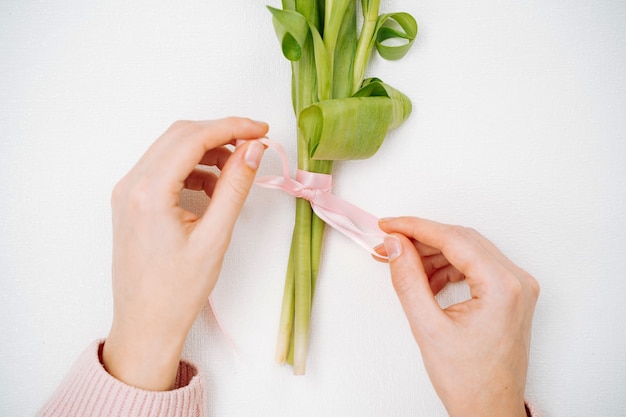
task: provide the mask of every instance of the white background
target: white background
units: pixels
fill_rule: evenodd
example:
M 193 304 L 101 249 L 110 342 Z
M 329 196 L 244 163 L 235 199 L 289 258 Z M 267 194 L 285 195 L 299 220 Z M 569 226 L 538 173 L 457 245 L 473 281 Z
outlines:
M 543 290 L 536 310 L 527 394 L 547 416 L 626 416 L 626 184 L 626 2 L 616 0 L 424 1 L 383 1 L 384 11 L 408 11 L 417 18 L 421 32 L 406 59 L 390 63 L 374 57 L 369 71 L 409 95 L 415 112 L 371 160 L 337 164 L 336 193 L 380 216 L 410 214 L 476 227 L 540 281 Z M 290 104 L 289 67 L 281 55 L 264 1 L 82 1 L 3 1 L 0 9 L 0 416 L 30 416 L 42 405 L 87 343 L 107 334 L 111 316 L 110 266 L 111 242 L 109 195 L 114 184 L 173 120 L 244 115 L 271 123 L 270 137 L 284 144 L 295 161 L 294 120 Z M 219 315 L 241 353 L 237 356 L 217 327 L 209 310 L 205 310 L 191 333 L 184 355 L 197 361 L 205 375 L 210 416 L 445 416 L 445 410 L 433 391 L 388 278 L 387 266 L 372 261 L 364 251 L 333 231 L 328 232 L 314 309 L 307 376 L 293 377 L 289 368 L 273 364 L 273 354 L 294 206 L 291 197 L 255 187 L 242 213 L 214 298 Z M 444 306 L 467 297 L 467 287 L 458 284 L 439 297 Z M 193 193 L 184 195 L 184 202 L 198 210 L 207 202 Z M 267 154 L 262 172 L 278 172 L 278 158 Z

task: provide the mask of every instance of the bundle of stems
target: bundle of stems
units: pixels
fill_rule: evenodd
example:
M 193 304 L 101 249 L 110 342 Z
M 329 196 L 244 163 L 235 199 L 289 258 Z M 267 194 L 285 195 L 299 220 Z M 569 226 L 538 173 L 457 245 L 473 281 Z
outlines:
M 273 24 L 284 56 L 291 62 L 292 76 L 292 102 L 297 121 L 298 169 L 318 173 L 331 174 L 334 160 L 366 159 L 378 150 L 388 131 L 402 124 L 411 113 L 411 102 L 405 95 L 376 78 L 364 79 L 368 62 L 374 49 L 384 58 L 392 60 L 401 59 L 410 48 L 417 33 L 417 24 L 412 16 L 406 13 L 379 14 L 380 0 L 361 0 L 359 6 L 355 0 L 282 0 L 282 9 L 268 7 L 273 17 Z M 295 222 L 285 282 L 276 355 L 276 362 L 292 364 L 295 375 L 305 374 L 312 301 L 318 274 L 325 223 L 313 213 L 308 201 L 297 198 Z M 362 25 L 357 32 L 357 11 L 360 7 L 363 16 Z

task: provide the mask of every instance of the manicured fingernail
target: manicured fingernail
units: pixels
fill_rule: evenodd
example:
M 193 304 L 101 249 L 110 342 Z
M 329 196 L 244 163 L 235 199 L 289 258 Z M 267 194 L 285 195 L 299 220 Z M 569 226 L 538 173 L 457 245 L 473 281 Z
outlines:
M 384 240 L 384 244 L 387 255 L 390 262 L 400 256 L 402 252 L 402 247 L 401 243 L 397 237 L 391 236 L 387 236 Z
M 248 146 L 245 153 L 244 158 L 245 163 L 252 169 L 255 170 L 258 168 L 259 164 L 264 151 L 264 146 L 259 142 L 255 141 L 251 141 Z
M 259 125 L 264 127 L 268 126 L 268 123 L 261 121 L 253 120 L 253 122 Z
M 393 217 L 383 217 L 385 218 L 381 218 L 380 217 L 379 222 L 385 222 L 389 221 L 393 219 Z

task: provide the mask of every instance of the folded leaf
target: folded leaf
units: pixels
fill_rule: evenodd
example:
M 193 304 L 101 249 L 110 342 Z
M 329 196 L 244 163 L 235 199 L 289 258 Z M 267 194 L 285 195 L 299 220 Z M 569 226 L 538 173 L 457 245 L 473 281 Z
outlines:
M 354 97 L 379 97 L 381 96 L 390 98 L 392 105 L 392 119 L 390 123 L 389 129 L 393 129 L 400 126 L 409 116 L 412 110 L 412 104 L 409 98 L 398 90 L 384 83 L 379 78 L 370 78 L 363 81 L 361 89 L 354 94 Z
M 323 40 L 318 31 L 303 15 L 295 11 L 277 9 L 267 6 L 273 16 L 273 22 L 276 34 L 281 44 L 281 48 L 284 56 L 291 61 L 299 61 L 302 57 L 302 51 L 306 44 L 309 33 L 313 41 L 313 48 L 315 60 L 314 64 L 316 69 L 317 78 L 318 96 L 321 99 L 330 98 L 332 92 L 331 88 L 330 67 L 329 56 Z M 315 84 L 305 84 L 305 87 L 309 88 Z
M 410 99 L 398 90 L 384 83 L 380 79 L 370 78 L 363 81 L 363 87 L 350 98 L 326 100 L 315 103 L 302 110 L 298 117 L 298 127 L 305 138 L 308 142 L 310 158 L 314 160 L 343 160 L 366 159 L 375 154 L 382 144 L 388 131 L 399 126 L 407 119 L 411 112 L 412 106 Z
M 390 99 L 386 97 L 354 97 L 350 98 L 327 100 L 316 103 L 302 110 L 298 118 L 298 127 L 309 143 L 309 156 L 315 160 L 341 160 L 364 159 L 371 157 L 381 146 L 389 127 L 392 117 L 392 104 Z
M 273 24 L 284 56 L 291 61 L 298 61 L 302 55 L 302 49 L 305 43 L 310 30 L 309 24 L 304 16 L 296 11 L 286 10 L 282 10 L 267 6 L 273 17 Z
M 377 24 L 376 47 L 380 55 L 384 58 L 390 60 L 397 60 L 405 56 L 412 44 L 417 34 L 418 30 L 417 22 L 409 13 L 400 12 L 380 15 Z M 391 39 L 399 39 L 403 42 L 398 45 L 389 45 L 384 42 Z

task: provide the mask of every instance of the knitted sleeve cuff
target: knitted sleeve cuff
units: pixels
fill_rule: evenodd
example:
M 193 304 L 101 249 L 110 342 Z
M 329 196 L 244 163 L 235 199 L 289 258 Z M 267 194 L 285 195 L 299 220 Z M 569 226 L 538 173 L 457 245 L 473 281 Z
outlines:
M 76 416 L 119 416 L 140 417 L 157 415 L 167 417 L 204 417 L 203 382 L 192 362 L 180 361 L 175 383 L 175 388 L 170 391 L 149 391 L 130 386 L 116 379 L 105 370 L 101 360 L 101 356 L 104 340 L 98 340 L 91 344 L 78 359 L 55 393 L 38 415 L 47 417 Z
M 533 406 L 530 402 L 526 401 L 525 400 L 525 405 L 527 417 L 542 417 L 538 410 L 537 410 L 535 406 Z

